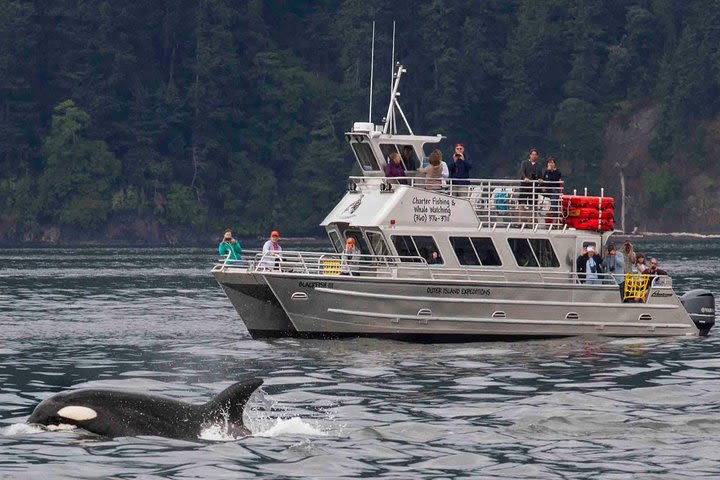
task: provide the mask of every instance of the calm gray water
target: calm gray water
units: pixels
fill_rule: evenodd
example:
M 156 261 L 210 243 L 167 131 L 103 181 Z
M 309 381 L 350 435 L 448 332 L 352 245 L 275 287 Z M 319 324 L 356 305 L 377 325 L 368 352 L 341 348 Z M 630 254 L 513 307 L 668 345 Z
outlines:
M 4 249 L 0 256 L 0 478 L 295 478 L 299 477 L 466 478 L 691 478 L 720 476 L 720 336 L 716 330 L 707 338 L 653 340 L 643 339 L 615 340 L 597 337 L 531 342 L 422 345 L 382 340 L 252 340 L 208 271 L 214 258 L 212 249 Z M 241 439 L 191 442 L 152 437 L 100 438 L 79 430 L 48 432 L 23 424 L 38 401 L 72 387 L 113 387 L 157 393 L 200 404 L 232 383 L 252 375 L 267 380 L 246 409 L 246 422 L 256 435 Z M 639 250 L 658 257 L 681 293 L 697 286 L 720 292 L 718 274 L 719 242 L 640 241 Z

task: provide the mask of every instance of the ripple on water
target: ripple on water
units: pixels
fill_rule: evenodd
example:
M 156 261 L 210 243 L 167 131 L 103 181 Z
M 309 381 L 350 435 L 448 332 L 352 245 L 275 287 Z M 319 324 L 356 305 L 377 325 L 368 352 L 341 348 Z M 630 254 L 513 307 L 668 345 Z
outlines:
M 199 249 L 95 249 L 51 250 L 39 258 L 34 250 L 0 250 L 0 323 L 3 333 L 0 361 L 0 478 L 58 478 L 66 472 L 74 478 L 246 478 L 250 477 L 491 478 L 714 478 L 719 474 L 720 425 L 716 407 L 720 402 L 720 338 L 715 330 L 708 339 L 607 339 L 595 337 L 526 342 L 423 345 L 368 339 L 333 341 L 282 339 L 253 341 L 208 271 L 215 253 Z M 204 433 L 197 443 L 151 437 L 101 438 L 79 429 L 51 432 L 23 423 L 39 400 L 72 388 L 113 388 L 165 395 L 192 403 L 206 402 L 231 383 L 254 376 L 265 378 L 264 388 L 252 396 L 245 413 L 245 423 L 256 435 L 238 439 L 222 438 L 222 430 Z M 682 292 L 698 286 L 718 290 L 714 267 L 720 247 L 713 244 L 646 242 L 638 248 L 656 257 L 675 275 L 675 288 Z

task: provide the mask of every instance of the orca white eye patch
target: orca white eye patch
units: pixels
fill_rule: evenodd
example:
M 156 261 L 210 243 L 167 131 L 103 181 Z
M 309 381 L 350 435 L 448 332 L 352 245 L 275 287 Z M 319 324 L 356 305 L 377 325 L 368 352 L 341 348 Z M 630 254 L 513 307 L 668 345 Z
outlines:
M 97 417 L 97 412 L 90 408 L 82 406 L 66 406 L 61 409 L 57 412 L 58 416 L 68 419 L 76 421 L 84 421 L 93 419 Z

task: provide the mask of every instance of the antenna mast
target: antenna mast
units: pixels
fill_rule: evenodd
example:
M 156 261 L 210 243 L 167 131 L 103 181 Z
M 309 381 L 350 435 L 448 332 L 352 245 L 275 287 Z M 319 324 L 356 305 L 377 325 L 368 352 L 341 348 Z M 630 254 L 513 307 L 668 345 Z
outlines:
M 372 36 L 371 59 L 370 85 L 369 100 L 369 111 L 368 122 L 372 124 L 372 107 L 373 87 L 374 65 L 374 51 L 375 29 L 375 21 L 373 21 Z

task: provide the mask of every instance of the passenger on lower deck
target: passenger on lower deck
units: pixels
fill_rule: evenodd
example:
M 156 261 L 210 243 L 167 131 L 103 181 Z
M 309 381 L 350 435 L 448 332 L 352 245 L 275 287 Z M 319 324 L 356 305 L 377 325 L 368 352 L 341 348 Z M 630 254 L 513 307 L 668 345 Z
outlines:
M 640 274 L 644 273 L 647 268 L 648 268 L 645 262 L 645 258 L 644 254 L 640 253 L 637 253 L 636 256 L 635 268 L 637 273 Z
M 346 241 L 345 247 L 341 255 L 341 262 L 340 275 L 350 275 L 355 276 L 359 275 L 359 268 L 360 250 L 356 248 L 355 239 L 352 237 L 348 237 Z
M 669 274 L 665 270 L 658 268 L 658 262 L 656 258 L 650 258 L 649 260 L 650 264 L 648 268 L 643 272 L 643 275 L 649 275 L 653 276 L 652 283 L 655 284 L 659 280 L 659 276 L 666 276 Z
M 599 275 L 602 271 L 603 260 L 601 256 L 595 254 L 595 248 L 591 245 L 586 248 L 584 253 L 577 259 L 576 266 L 577 275 L 581 283 L 594 284 L 601 284 L 602 282 Z

